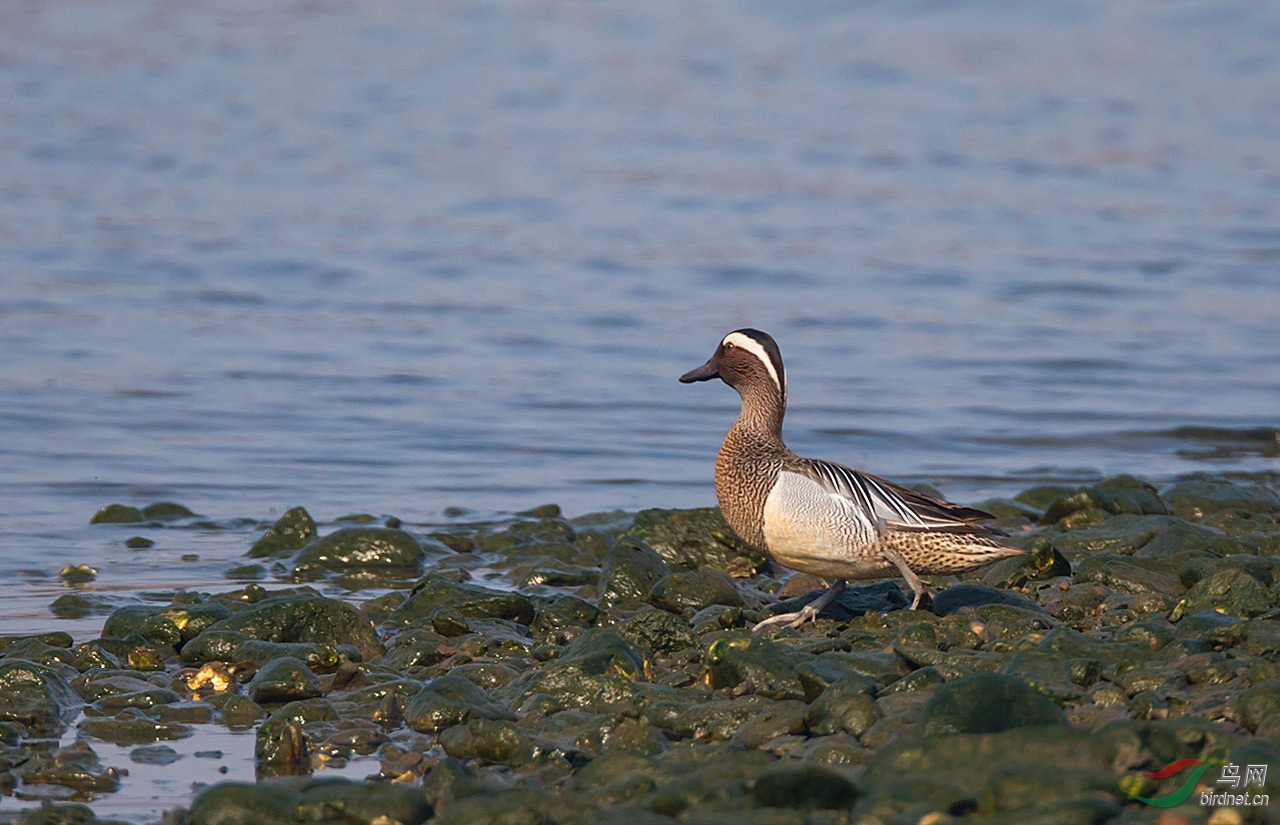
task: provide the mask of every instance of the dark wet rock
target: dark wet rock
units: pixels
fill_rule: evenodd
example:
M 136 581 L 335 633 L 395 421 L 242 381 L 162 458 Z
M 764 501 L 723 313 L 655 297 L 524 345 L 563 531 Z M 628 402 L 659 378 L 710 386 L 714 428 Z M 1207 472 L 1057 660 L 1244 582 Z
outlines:
M 1077 560 L 1082 554 L 1103 551 L 1121 555 L 1130 555 L 1176 525 L 1185 524 L 1178 519 L 1165 515 L 1140 515 L 1125 514 L 1112 517 L 1097 525 L 1056 535 L 1050 534 L 1050 543 L 1072 560 Z
M 1062 524 L 1063 520 L 1082 512 L 1097 512 L 1113 514 L 1164 514 L 1168 512 L 1164 503 L 1152 488 L 1144 486 L 1126 487 L 1099 487 L 1082 488 L 1049 504 L 1039 522 L 1044 525 Z
M 248 634 L 230 630 L 209 630 L 202 633 L 183 647 L 180 657 L 183 662 L 189 664 L 202 664 L 213 661 L 229 662 L 237 662 L 236 651 L 239 646 L 252 638 Z
M 418 538 L 402 530 L 383 527 L 346 527 L 320 538 L 313 539 L 304 546 L 293 559 L 295 577 L 303 575 L 305 571 L 315 568 L 333 572 L 363 574 L 376 578 L 404 579 L 416 577 L 421 574 L 427 554 Z M 452 552 L 442 545 L 435 545 L 440 556 Z
M 434 576 L 429 576 L 413 587 L 409 598 L 392 613 L 390 622 L 405 624 L 421 619 L 428 619 L 440 608 L 452 608 L 464 617 L 505 619 L 527 625 L 533 621 L 535 614 L 534 606 L 527 597 L 512 592 L 495 590 L 472 584 L 452 581 L 448 579 Z
M 631 642 L 660 653 L 669 653 L 691 647 L 694 643 L 694 637 L 687 622 L 681 618 L 663 610 L 648 609 L 643 610 L 615 625 L 614 628 L 619 635 Z
M 535 630 L 546 633 L 575 627 L 586 628 L 594 626 L 602 614 L 601 610 L 593 604 L 575 596 L 562 596 L 557 598 L 550 604 L 537 610 L 532 626 Z
M 994 733 L 1020 727 L 1047 725 L 1065 725 L 1067 720 L 1054 702 L 1021 679 L 1008 675 L 980 673 L 962 677 L 939 687 L 923 709 L 921 721 L 924 734 L 973 733 Z
M 852 780 L 835 769 L 815 764 L 800 764 L 796 765 L 785 765 L 767 772 L 758 779 L 753 788 L 753 797 L 757 804 L 771 808 L 822 809 L 847 810 L 853 806 L 859 795 L 856 785 Z
M 71 648 L 74 643 L 71 635 L 61 631 L 47 633 L 0 636 L 0 656 L 7 655 L 11 646 L 32 640 L 51 647 Z
M 1059 652 L 1042 650 L 1024 650 L 1018 652 L 1004 668 L 1001 673 L 1019 678 L 1035 689 L 1059 702 L 1080 698 L 1084 692 L 1083 688 L 1097 681 L 1099 666 L 1097 660 L 1068 658 Z
M 768 742 L 781 736 L 804 733 L 807 728 L 806 724 L 807 708 L 804 702 L 795 700 L 782 700 L 763 708 L 736 731 L 732 739 L 748 748 L 759 748 Z
M 882 688 L 898 680 L 910 672 L 911 668 L 902 657 L 890 651 L 874 650 L 846 652 L 837 650 L 825 652 L 818 655 L 818 660 L 840 668 L 848 674 L 858 674 L 871 679 L 876 686 Z
M 519 585 L 526 588 L 543 586 L 550 587 L 573 587 L 596 583 L 599 576 L 598 570 L 564 562 L 553 558 L 537 562 L 519 577 Z
M 748 681 L 757 694 L 776 699 L 804 699 L 805 693 L 800 677 L 799 662 L 789 649 L 769 640 L 750 636 L 729 636 L 714 641 L 706 651 L 707 681 L 713 689 L 734 688 Z
M 631 527 L 623 536 L 633 537 L 650 547 L 673 569 L 691 570 L 709 567 L 739 577 L 751 576 L 763 569 L 766 561 L 763 555 L 743 545 L 728 526 L 717 508 L 704 508 L 689 510 L 644 510 L 637 514 Z
M 445 756 L 423 778 L 422 789 L 425 797 L 432 807 L 438 809 L 445 804 L 454 800 L 486 791 L 490 788 L 484 781 L 478 778 L 474 770 L 459 760 Z
M 699 610 L 712 605 L 743 606 L 742 597 L 731 578 L 722 571 L 706 568 L 700 568 L 695 570 L 673 573 L 657 581 L 649 592 L 649 601 L 659 607 L 678 614 L 687 608 Z
M 800 659 L 798 667 L 798 672 L 807 702 L 813 702 L 833 684 L 844 681 L 854 681 L 863 685 L 868 693 L 875 693 L 875 680 L 861 673 L 847 662 L 832 656 L 819 655 Z
M 436 679 L 421 689 L 405 710 L 405 722 L 412 729 L 423 732 L 432 732 L 464 723 L 472 719 L 503 720 L 514 721 L 516 717 L 504 706 L 491 698 L 475 684 L 462 676 L 447 674 Z
M 145 521 L 143 514 L 138 508 L 130 506 L 117 504 L 110 504 L 99 509 L 90 520 L 90 524 L 114 524 L 137 523 Z
M 440 744 L 449 756 L 459 759 L 479 758 L 492 763 L 518 766 L 528 762 L 532 754 L 533 744 L 529 737 L 511 721 L 476 718 L 466 723 L 447 728 L 439 734 Z
M 1158 572 L 1103 554 L 1087 556 L 1076 564 L 1074 578 L 1075 583 L 1098 582 L 1111 589 L 1134 594 L 1154 594 L 1170 599 L 1178 599 L 1186 590 L 1176 576 Z
M 277 712 L 271 716 L 258 728 L 255 738 L 255 777 L 260 780 L 284 776 L 309 776 L 312 770 L 312 751 L 310 739 L 305 732 L 303 724 L 289 714 Z
M 171 521 L 194 517 L 198 515 L 181 504 L 170 502 L 155 502 L 141 509 L 141 515 L 147 519 L 159 521 Z
M 945 680 L 945 676 L 937 668 L 930 666 L 917 668 L 901 678 L 885 687 L 878 695 L 882 697 L 900 694 L 922 692 L 942 684 Z
M 601 605 L 635 606 L 645 601 L 654 584 L 671 573 L 666 562 L 649 546 L 637 538 L 624 536 L 608 551 L 603 560 L 599 585 Z
M 96 709 L 106 713 L 114 713 L 125 708 L 133 708 L 150 709 L 161 705 L 172 704 L 182 701 L 181 697 L 173 690 L 153 686 L 149 686 L 143 689 L 128 692 L 116 693 L 104 696 L 93 703 Z
M 60 786 L 82 798 L 88 798 L 118 790 L 122 772 L 110 767 L 104 767 L 95 751 L 85 742 L 79 741 L 70 745 L 50 750 L 32 750 L 10 768 L 12 777 L 26 786 Z M 59 820 L 45 820 L 53 823 Z
M 939 616 L 948 616 L 963 607 L 978 607 L 991 604 L 1010 605 L 1043 612 L 1044 608 L 1030 599 L 1015 592 L 974 584 L 958 584 L 941 591 L 934 596 L 934 612 Z
M 35 638 L 27 638 L 8 646 L 0 657 L 4 659 L 18 659 L 54 667 L 61 665 L 74 668 L 80 656 L 75 651 L 65 648 L 48 645 Z
M 1193 553 L 1199 555 L 1210 554 L 1221 557 L 1228 557 L 1240 554 L 1253 554 L 1257 552 L 1257 545 L 1248 537 L 1231 537 L 1213 529 L 1178 520 L 1133 553 L 1136 558 L 1160 558 L 1182 553 Z
M 273 661 L 286 657 L 291 657 L 304 663 L 308 669 L 314 673 L 321 674 L 335 672 L 346 659 L 336 646 L 326 643 L 292 643 L 272 642 L 255 639 L 245 639 L 234 646 L 230 661 L 238 663 L 250 662 L 259 668 L 264 668 Z
M 728 741 L 747 724 L 774 704 L 763 696 L 748 695 L 730 700 L 722 699 L 694 704 L 683 710 L 663 727 L 678 737 L 703 741 Z
M 309 514 L 303 507 L 294 507 L 284 513 L 254 544 L 247 554 L 250 558 L 277 557 L 287 555 L 300 549 L 317 536 L 317 526 Z
M 229 782 L 215 785 L 198 795 L 186 816 L 186 825 L 296 825 L 300 794 L 293 786 L 275 782 L 246 783 Z
M 317 822 L 340 821 L 346 825 L 373 825 L 377 823 L 398 823 L 402 825 L 419 825 L 429 819 L 433 812 L 422 790 L 399 783 L 380 783 L 358 782 L 343 778 L 326 777 L 315 779 L 302 787 L 296 813 L 297 820 L 303 822 Z
M 159 766 L 163 766 L 171 764 L 182 759 L 182 755 L 169 745 L 159 744 L 138 746 L 130 751 L 129 759 L 135 763 Z
M 371 626 L 362 618 L 354 607 L 343 602 L 318 596 L 304 595 L 272 597 L 246 608 L 211 626 L 207 632 L 236 631 L 244 633 L 253 638 L 274 642 L 297 643 L 325 643 L 335 645 L 349 644 L 357 648 L 365 661 L 375 661 L 382 656 L 382 648 Z
M 230 617 L 232 611 L 223 604 L 211 600 L 199 603 L 177 604 L 166 606 L 137 604 L 123 606 L 113 611 L 104 624 L 102 634 L 103 638 L 124 638 L 132 634 L 137 634 L 148 640 L 177 648 L 190 641 L 215 624 Z
M 1261 485 L 1232 483 L 1224 480 L 1206 479 L 1197 479 L 1176 483 L 1166 490 L 1163 495 L 1173 512 L 1180 517 L 1195 521 L 1222 510 L 1229 509 L 1261 513 L 1275 513 L 1280 510 L 1280 499 L 1274 491 Z
M 81 701 L 64 678 L 54 669 L 34 663 L 20 660 L 0 662 L 0 721 L 19 723 L 37 735 L 57 737 L 80 709 Z
M 317 697 L 321 695 L 319 680 L 303 661 L 292 656 L 281 656 L 265 663 L 245 688 L 247 695 L 258 704 L 298 701 Z
M 841 733 L 862 736 L 882 715 L 874 699 L 875 682 L 868 677 L 856 673 L 830 684 L 810 705 L 807 714 L 807 724 L 810 731 L 819 736 Z
M 85 718 L 78 723 L 77 728 L 80 734 L 124 746 L 164 740 L 177 740 L 191 736 L 196 731 L 189 725 L 177 722 L 161 722 L 137 708 L 126 708 L 113 716 Z
M 1238 569 L 1258 580 L 1264 586 L 1269 588 L 1277 583 L 1277 564 L 1271 559 L 1249 554 L 1236 554 L 1225 558 L 1195 558 L 1182 565 L 1179 571 L 1179 579 L 1184 586 L 1191 588 L 1200 581 L 1224 570 Z
M 1250 618 L 1261 615 L 1275 607 L 1275 598 L 1269 589 L 1252 576 L 1236 567 L 1219 571 L 1196 583 L 1176 605 L 1170 617 L 1176 621 L 1184 616 L 1202 611 L 1211 610 L 1242 618 Z
M 882 614 L 894 610 L 903 610 L 911 604 L 895 581 L 882 581 L 866 586 L 850 586 L 835 600 L 826 606 L 819 614 L 819 618 L 837 621 L 847 621 L 868 614 Z M 768 616 L 796 612 L 822 595 L 826 590 L 814 590 L 802 596 L 775 603 L 762 611 L 763 616 Z

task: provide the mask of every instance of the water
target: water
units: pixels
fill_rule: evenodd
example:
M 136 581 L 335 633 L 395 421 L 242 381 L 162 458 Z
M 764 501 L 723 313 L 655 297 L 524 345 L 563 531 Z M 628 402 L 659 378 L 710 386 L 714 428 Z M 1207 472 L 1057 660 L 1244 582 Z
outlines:
M 778 337 L 790 376 L 789 444 L 800 453 L 830 458 L 971 502 L 1045 481 L 1084 482 L 1127 470 L 1160 483 L 1192 472 L 1275 473 L 1280 347 L 1280 6 L 1242 3 L 760 2 L 257 3 L 217 0 L 192 7 L 120 2 L 12 4 L 0 9 L 0 436 L 0 633 L 59 628 L 92 638 L 102 616 L 63 622 L 48 614 L 62 564 L 88 562 L 101 569 L 93 590 L 120 597 L 177 587 L 230 588 L 220 572 L 249 545 L 253 525 L 300 503 L 324 522 L 355 511 L 396 514 L 413 525 L 485 517 L 556 501 L 569 513 L 710 504 L 712 457 L 737 408 L 727 387 L 676 384 L 731 328 L 754 325 Z M 100 505 L 175 500 L 219 522 L 221 529 L 147 530 L 86 526 Z M 122 541 L 136 532 L 158 540 L 153 551 L 128 551 Z

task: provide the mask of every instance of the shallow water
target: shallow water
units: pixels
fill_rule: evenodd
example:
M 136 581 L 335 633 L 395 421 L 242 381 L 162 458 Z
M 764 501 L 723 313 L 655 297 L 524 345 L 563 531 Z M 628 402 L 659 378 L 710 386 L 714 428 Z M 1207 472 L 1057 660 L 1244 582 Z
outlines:
M 710 467 L 737 400 L 723 385 L 679 386 L 675 376 L 705 360 L 724 331 L 751 324 L 779 338 L 790 377 L 789 445 L 972 502 L 1042 481 L 1084 481 L 1127 470 L 1158 482 L 1193 472 L 1275 472 L 1280 363 L 1280 7 L 1237 3 L 763 2 L 665 3 L 203 3 L 193 8 L 125 1 L 0 8 L 0 574 L 6 577 L 0 633 L 52 627 L 95 636 L 101 616 L 62 623 L 48 614 L 62 564 L 86 562 L 102 571 L 92 588 L 117 594 L 229 586 L 220 571 L 249 545 L 252 526 L 300 503 L 324 521 L 356 510 L 395 514 L 414 524 L 478 518 L 558 501 L 568 513 L 711 504 Z M 178 500 L 220 527 L 161 532 L 85 526 L 101 504 Z M 160 540 L 149 552 L 122 547 L 135 532 Z

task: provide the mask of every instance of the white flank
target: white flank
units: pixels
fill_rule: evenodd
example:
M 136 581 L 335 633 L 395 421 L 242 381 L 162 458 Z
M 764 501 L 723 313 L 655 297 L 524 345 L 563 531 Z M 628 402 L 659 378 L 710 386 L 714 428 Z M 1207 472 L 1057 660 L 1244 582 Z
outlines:
M 722 345 L 729 344 L 744 349 L 757 357 L 765 367 L 780 393 L 785 394 L 785 388 L 780 377 L 774 367 L 772 360 L 761 344 L 754 339 L 741 333 L 735 332 L 726 336 L 722 341 Z

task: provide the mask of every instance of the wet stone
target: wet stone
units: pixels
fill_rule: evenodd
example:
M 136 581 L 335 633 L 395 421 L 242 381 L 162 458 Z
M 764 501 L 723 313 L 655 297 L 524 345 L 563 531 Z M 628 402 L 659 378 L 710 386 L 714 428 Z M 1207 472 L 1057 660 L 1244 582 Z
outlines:
M 27 661 L 15 660 L 0 663 L 0 721 L 18 723 L 37 735 L 58 736 L 81 707 L 81 701 L 64 678 L 54 669 Z
M 188 825 L 295 825 L 300 794 L 293 787 L 277 783 L 229 783 L 215 785 L 202 792 L 195 800 L 186 817 Z
M 238 631 L 256 639 L 289 643 L 325 643 L 335 645 L 350 644 L 359 650 L 364 661 L 375 661 L 382 656 L 382 647 L 372 629 L 354 607 L 343 602 L 318 596 L 302 595 L 271 597 L 244 609 L 210 627 L 206 632 Z M 199 636 L 192 642 L 199 643 Z
M 653 549 L 667 565 L 679 570 L 691 570 L 710 568 L 741 577 L 749 576 L 762 570 L 765 564 L 763 555 L 741 544 L 716 507 L 690 510 L 644 510 L 637 514 L 631 528 L 623 535 L 637 539 Z
M 1019 678 L 1007 675 L 980 673 L 962 677 L 939 687 L 923 709 L 921 723 L 924 734 L 973 733 L 994 733 L 1020 727 L 1047 725 L 1066 725 L 1065 716 L 1053 701 Z
M 938 592 L 934 597 L 934 612 L 939 616 L 947 616 L 964 607 L 979 607 L 991 604 L 1010 605 L 1043 612 L 1044 608 L 1030 599 L 1018 593 L 977 584 L 959 584 Z
M 90 520 L 90 524 L 116 524 L 137 523 L 145 521 L 142 513 L 138 508 L 130 506 L 117 504 L 110 504 L 99 509 Z
M 129 759 L 135 763 L 161 766 L 168 765 L 180 760 L 183 756 L 170 746 L 161 744 L 155 744 L 136 747 L 129 752 Z
M 1261 485 L 1240 484 L 1214 479 L 1181 481 L 1164 491 L 1163 496 L 1176 516 L 1192 520 L 1199 520 L 1218 511 L 1229 509 L 1273 514 L 1280 510 L 1280 499 L 1275 492 Z
M 528 762 L 532 755 L 533 744 L 523 731 L 508 720 L 475 718 L 464 724 L 452 726 L 439 734 L 440 744 L 448 755 L 457 759 L 481 758 L 487 762 L 518 766 Z
M 413 587 L 409 598 L 392 613 L 389 621 L 405 624 L 430 617 L 437 610 L 448 607 L 469 618 L 499 618 L 527 625 L 533 621 L 535 614 L 534 606 L 527 597 L 508 591 L 501 591 L 433 576 L 429 576 Z
M 141 509 L 141 514 L 144 518 L 159 521 L 172 521 L 196 517 L 196 513 L 183 505 L 172 502 L 155 502 Z
M 1196 583 L 1177 604 L 1171 616 L 1175 621 L 1183 616 L 1207 610 L 1217 611 L 1241 618 L 1251 618 L 1265 613 L 1275 607 L 1275 598 L 1268 588 L 1251 575 L 1237 568 L 1228 568 L 1217 572 Z
M 719 639 L 712 643 L 706 652 L 707 680 L 712 689 L 732 688 L 749 681 L 756 693 L 775 699 L 804 699 L 805 693 L 800 677 L 799 662 L 787 648 L 766 639 L 739 636 Z
M 756 803 L 763 806 L 775 808 L 818 809 L 850 809 L 860 796 L 852 779 L 834 769 L 815 764 L 784 765 L 767 772 L 756 781 L 753 790 L 753 796 Z
M 257 540 L 247 554 L 251 558 L 277 557 L 287 555 L 301 548 L 317 536 L 317 526 L 309 514 L 303 507 L 296 507 L 287 511 Z
M 601 605 L 634 606 L 644 601 L 655 584 L 672 572 L 666 562 L 649 546 L 637 538 L 624 536 L 608 551 L 603 560 L 599 584 Z
M 303 661 L 292 656 L 283 656 L 269 660 L 246 686 L 246 693 L 256 703 L 265 704 L 295 701 L 318 697 L 322 694 L 318 678 Z
M 295 574 L 312 566 L 339 573 L 358 573 L 387 578 L 412 578 L 421 574 L 427 554 L 419 540 L 406 531 L 383 527 L 346 527 L 307 543 L 293 559 Z M 452 552 L 442 545 L 436 545 L 438 555 L 447 555 Z
M 678 614 L 687 608 L 697 611 L 713 605 L 743 606 L 742 596 L 729 576 L 721 571 L 705 568 L 690 571 L 673 573 L 657 581 L 649 592 L 649 601 L 659 607 Z
M 491 698 L 480 688 L 469 680 L 459 675 L 447 674 L 436 679 L 422 689 L 413 699 L 405 710 L 405 722 L 410 728 L 422 732 L 433 732 L 466 722 L 472 718 L 514 721 L 516 717 L 504 706 Z
M 769 741 L 781 736 L 806 732 L 806 719 L 808 709 L 804 702 L 795 700 L 783 700 L 771 704 L 741 726 L 735 733 L 732 739 L 750 749 L 759 748 Z
M 380 783 L 358 782 L 342 778 L 325 777 L 313 779 L 301 788 L 296 817 L 301 822 L 328 822 L 335 812 L 340 812 L 342 823 L 352 825 L 372 825 L 384 823 L 398 823 L 402 825 L 420 825 L 432 816 L 432 808 L 421 789 L 397 783 Z
M 875 685 L 867 676 L 851 675 L 829 685 L 810 705 L 807 712 L 807 726 L 814 735 L 822 736 L 844 732 L 858 737 L 866 732 L 882 715 L 873 697 Z

